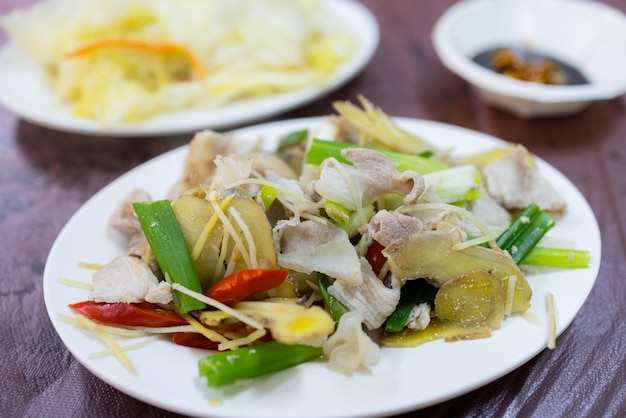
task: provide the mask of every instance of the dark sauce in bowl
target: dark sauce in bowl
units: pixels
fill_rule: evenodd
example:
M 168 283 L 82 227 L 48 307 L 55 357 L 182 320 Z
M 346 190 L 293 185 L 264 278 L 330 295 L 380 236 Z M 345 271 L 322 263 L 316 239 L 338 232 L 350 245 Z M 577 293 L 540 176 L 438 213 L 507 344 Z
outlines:
M 499 47 L 489 49 L 476 55 L 472 60 L 478 64 L 486 68 L 506 76 L 520 80 L 525 81 L 550 85 L 576 85 L 589 84 L 589 80 L 576 68 L 562 61 L 552 57 L 521 48 Z

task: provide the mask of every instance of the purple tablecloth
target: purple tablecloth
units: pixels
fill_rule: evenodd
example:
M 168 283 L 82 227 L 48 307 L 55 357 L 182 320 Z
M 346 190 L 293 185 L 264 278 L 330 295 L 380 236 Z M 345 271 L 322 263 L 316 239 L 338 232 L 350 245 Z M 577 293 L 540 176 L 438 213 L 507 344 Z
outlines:
M 593 208 L 601 228 L 603 251 L 599 276 L 591 294 L 570 327 L 558 338 L 556 351 L 545 350 L 518 369 L 485 386 L 457 398 L 403 416 L 409 417 L 496 416 L 551 417 L 596 416 L 617 417 L 626 414 L 626 306 L 626 102 L 624 98 L 598 103 L 574 117 L 524 121 L 485 106 L 463 81 L 445 69 L 436 56 L 429 38 L 434 22 L 453 1 L 363 0 L 379 20 L 382 35 L 380 46 L 370 65 L 347 86 L 317 102 L 274 119 L 328 114 L 333 100 L 350 99 L 361 93 L 392 115 L 428 119 L 463 126 L 522 144 L 560 170 L 579 188 Z M 45 309 L 42 288 L 42 273 L 52 242 L 73 213 L 98 190 L 126 171 L 163 152 L 188 142 L 190 135 L 127 140 L 90 137 L 54 131 L 27 122 L 0 107 L 0 288 L 0 348 L 3 358 L 0 368 L 0 417 L 66 417 L 101 416 L 132 417 L 172 417 L 177 416 L 127 396 L 95 377 L 73 358 L 55 332 Z M 0 14 L 28 0 L 2 0 Z M 602 1 L 626 12 L 624 0 Z M 5 35 L 0 33 L 0 45 L 6 43 Z

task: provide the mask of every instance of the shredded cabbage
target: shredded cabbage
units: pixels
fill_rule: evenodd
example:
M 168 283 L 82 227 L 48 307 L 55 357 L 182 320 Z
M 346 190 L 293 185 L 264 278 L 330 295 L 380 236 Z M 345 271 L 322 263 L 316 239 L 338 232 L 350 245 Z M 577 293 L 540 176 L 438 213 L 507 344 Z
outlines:
M 44 0 L 26 8 L 17 9 L 1 18 L 0 22 L 13 44 L 36 59 L 46 70 L 47 81 L 59 102 L 70 102 L 75 116 L 94 119 L 108 126 L 149 118 L 160 112 L 199 106 L 219 106 L 244 98 L 251 98 L 322 85 L 351 56 L 357 41 L 337 23 L 320 0 L 109 0 Z M 141 42 L 149 46 L 123 45 L 124 42 Z M 153 48 L 153 44 L 165 44 L 165 48 Z

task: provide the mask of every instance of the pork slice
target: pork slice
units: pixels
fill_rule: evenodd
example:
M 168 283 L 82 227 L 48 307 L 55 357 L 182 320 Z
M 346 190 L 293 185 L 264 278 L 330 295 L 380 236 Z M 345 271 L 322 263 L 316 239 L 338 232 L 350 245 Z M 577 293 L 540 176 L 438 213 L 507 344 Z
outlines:
M 172 300 L 171 286 L 166 282 L 159 282 L 156 276 L 144 262 L 134 257 L 125 255 L 117 257 L 98 270 L 93 277 L 93 289 L 90 295 L 90 299 L 96 302 L 121 303 L 139 303 L 144 301 L 161 304 L 169 304 Z
M 140 189 L 134 189 L 131 193 L 120 202 L 111 215 L 108 221 L 108 225 L 131 238 L 138 234 L 143 234 L 141 226 L 132 206 L 132 203 L 137 202 L 148 202 L 152 200 L 151 196 L 147 191 Z
M 279 266 L 307 274 L 314 272 L 319 272 L 346 283 L 354 285 L 362 281 L 360 264 L 355 250 L 346 232 L 330 223 L 326 224 L 311 220 L 307 220 L 296 224 L 282 223 L 277 230 L 279 235 L 276 240 L 278 249 L 278 262 Z
M 509 212 L 489 194 L 482 184 L 480 195 L 478 199 L 468 202 L 468 208 L 475 216 L 486 224 L 489 228 L 502 228 L 509 224 L 511 220 L 511 216 Z
M 224 134 L 209 130 L 204 130 L 196 133 L 190 142 L 181 178 L 172 188 L 168 193 L 169 198 L 175 198 L 183 192 L 203 184 L 207 179 L 212 177 L 217 168 L 214 163 L 215 158 L 219 155 L 223 156 L 238 155 L 247 155 L 260 148 L 260 141 L 252 141 L 241 139 L 231 134 Z
M 365 233 L 369 233 L 370 237 L 378 242 L 384 247 L 388 246 L 392 242 L 399 239 L 405 239 L 409 236 L 420 231 L 422 227 L 422 223 L 420 219 L 395 211 L 380 210 L 371 219 L 369 223 L 360 228 L 358 232 Z
M 525 149 L 520 147 L 517 151 L 508 154 L 498 160 L 488 164 L 482 170 L 487 191 L 493 198 L 505 208 L 511 210 L 525 209 L 530 203 L 535 203 L 543 210 L 555 212 L 563 212 L 566 208 L 566 203 L 546 179 L 540 176 L 534 167 L 527 162 L 527 154 Z
M 342 156 L 354 164 L 353 165 L 341 164 L 334 158 L 328 158 L 321 165 L 320 177 L 316 182 L 314 187 L 317 193 L 329 200 L 339 203 L 352 210 L 356 209 L 358 204 L 355 199 L 360 199 L 362 207 L 371 203 L 384 194 L 393 193 L 402 195 L 405 204 L 415 203 L 423 192 L 425 187 L 423 178 L 416 172 L 409 170 L 398 172 L 393 162 L 383 154 L 376 151 L 360 148 L 349 148 L 342 150 Z
M 350 310 L 359 312 L 363 317 L 363 323 L 370 330 L 378 329 L 395 309 L 399 301 L 400 295 L 400 285 L 397 279 L 392 280 L 392 284 L 391 288 L 386 287 L 384 283 L 377 278 L 367 260 L 361 257 L 360 262 L 363 280 L 361 284 L 352 286 L 336 280 L 328 289 L 329 294 L 336 298 Z

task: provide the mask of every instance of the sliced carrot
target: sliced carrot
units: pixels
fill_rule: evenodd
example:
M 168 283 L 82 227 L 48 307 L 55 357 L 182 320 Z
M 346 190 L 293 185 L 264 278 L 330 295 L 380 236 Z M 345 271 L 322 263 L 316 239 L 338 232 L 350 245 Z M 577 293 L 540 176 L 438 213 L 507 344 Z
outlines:
M 187 47 L 180 44 L 169 42 L 159 42 L 118 38 L 114 39 L 105 39 L 86 44 L 65 54 L 65 58 L 74 58 L 83 56 L 104 48 L 132 48 L 163 53 L 181 53 L 186 57 L 195 73 L 202 79 L 206 77 L 207 72 L 203 65 L 196 55 Z

